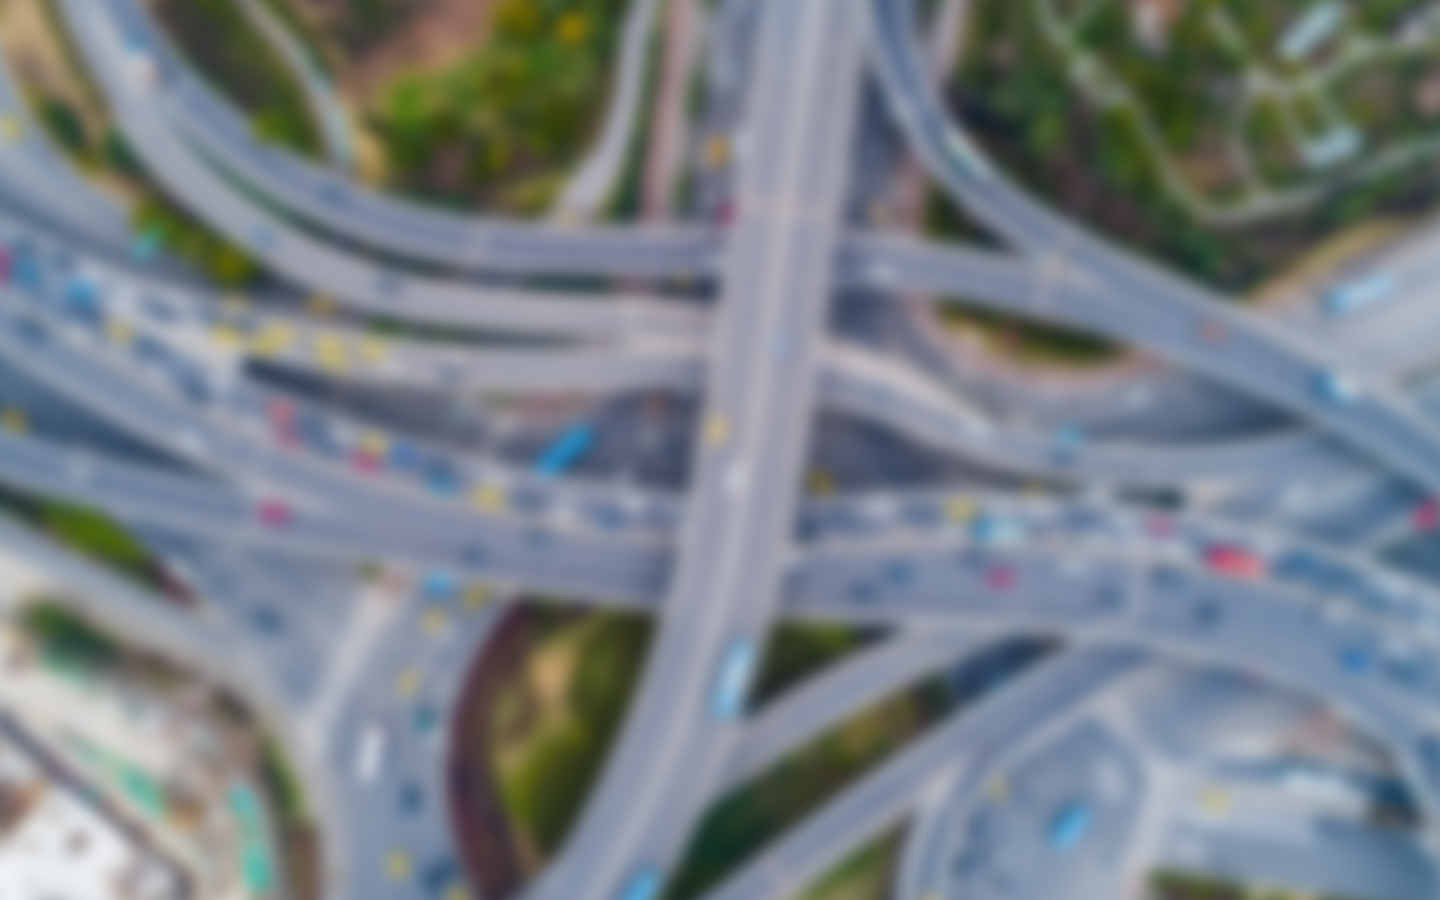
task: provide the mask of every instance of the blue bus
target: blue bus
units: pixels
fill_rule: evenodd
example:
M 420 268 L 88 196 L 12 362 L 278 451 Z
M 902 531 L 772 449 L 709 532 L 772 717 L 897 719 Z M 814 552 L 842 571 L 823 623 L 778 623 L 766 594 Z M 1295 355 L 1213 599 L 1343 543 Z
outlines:
M 661 886 L 659 873 L 654 868 L 646 867 L 638 871 L 629 879 L 619 895 L 617 900 L 653 900 L 658 897 Z
M 551 445 L 546 448 L 536 462 L 535 470 L 539 475 L 550 476 L 561 474 L 577 463 L 593 446 L 595 438 L 594 427 L 586 423 L 576 423 L 565 430 Z
M 718 719 L 732 719 L 738 717 L 744 710 L 756 656 L 754 644 L 748 638 L 740 637 L 733 640 L 725 652 L 711 695 L 711 714 Z

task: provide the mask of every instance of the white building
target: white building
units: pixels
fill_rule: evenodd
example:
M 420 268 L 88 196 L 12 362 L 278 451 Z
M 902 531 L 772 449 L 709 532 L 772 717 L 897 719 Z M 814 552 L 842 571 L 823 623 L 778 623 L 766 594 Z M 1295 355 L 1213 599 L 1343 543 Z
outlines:
M 76 786 L 51 776 L 44 767 L 6 733 L 0 731 L 0 900 L 175 900 L 184 896 L 180 876 L 167 862 L 139 843 L 123 826 L 92 805 Z

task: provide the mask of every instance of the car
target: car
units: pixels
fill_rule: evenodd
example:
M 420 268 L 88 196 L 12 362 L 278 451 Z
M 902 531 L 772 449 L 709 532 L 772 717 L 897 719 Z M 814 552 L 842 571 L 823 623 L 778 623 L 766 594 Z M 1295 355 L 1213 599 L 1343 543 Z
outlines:
M 704 432 L 704 439 L 706 444 L 713 447 L 722 446 L 729 438 L 731 430 L 729 421 L 722 413 L 716 412 L 707 417 Z
M 979 544 L 987 546 L 1009 546 L 1022 542 L 1025 536 L 1025 525 L 1021 520 L 989 513 L 982 513 L 972 521 L 970 530 L 972 538 Z
M 1219 623 L 1222 616 L 1222 611 L 1218 602 L 1212 598 L 1203 598 L 1192 608 L 1192 614 L 1195 624 L 1203 628 L 1209 629 L 1214 627 Z
M 1175 537 L 1177 530 L 1176 523 L 1171 517 L 1161 514 L 1153 514 L 1145 517 L 1144 522 L 1144 529 L 1146 534 L 1153 538 L 1161 539 Z
M 43 322 L 33 318 L 25 317 L 15 322 L 13 327 L 20 338 L 25 342 L 34 346 L 42 345 L 48 340 L 49 336 L 48 326 Z
M 534 471 L 542 476 L 551 477 L 559 475 L 568 471 L 592 450 L 597 437 L 595 428 L 587 422 L 578 422 L 568 427 L 553 442 L 548 445 L 534 463 Z
M 1255 578 L 1264 574 L 1266 567 L 1264 560 L 1256 554 L 1241 546 L 1230 544 L 1215 544 L 1206 548 L 1204 556 L 1207 567 L 1212 571 L 1223 576 L 1235 578 Z
M 191 365 L 175 365 L 172 371 L 175 386 L 183 396 L 193 403 L 201 405 L 210 403 L 213 397 L 213 391 L 204 373 Z
M 419 783 L 414 781 L 407 781 L 399 787 L 397 795 L 397 804 L 403 815 L 412 816 L 419 812 L 423 805 L 424 795 L 423 790 Z
M 728 164 L 732 156 L 730 144 L 724 135 L 714 135 L 707 140 L 705 148 L 706 167 L 710 169 L 718 169 Z
M 418 448 L 408 442 L 396 440 L 392 443 L 389 449 L 389 461 L 391 466 L 397 470 L 406 471 L 418 470 L 421 465 L 421 454 Z
M 350 455 L 351 465 L 356 471 L 367 474 L 379 471 L 382 467 L 383 459 L 378 455 L 361 448 L 355 448 Z
M 615 900 L 655 900 L 659 895 L 662 885 L 660 876 L 658 871 L 652 867 L 646 866 L 633 873 L 617 896 Z
M 385 731 L 379 724 L 371 722 L 363 731 L 358 742 L 354 762 L 354 775 L 363 784 L 372 783 L 378 775 L 382 765 L 387 742 Z
M 252 616 L 252 623 L 257 631 L 262 634 L 271 637 L 277 636 L 284 631 L 284 619 L 280 612 L 271 606 L 261 606 L 254 610 Z
M 985 573 L 985 584 L 989 589 L 1004 591 L 1012 589 L 1018 580 L 1018 572 L 1013 566 L 1001 564 L 989 567 Z
M 0 425 L 4 430 L 13 434 L 23 434 L 29 431 L 29 418 L 23 409 L 16 407 L 6 407 L 0 415 Z
M 395 849 L 385 855 L 385 869 L 388 876 L 393 880 L 399 881 L 408 878 L 413 870 L 413 859 L 405 850 Z
M 1203 341 L 1210 344 L 1217 344 L 1223 342 L 1227 335 L 1227 331 L 1223 323 L 1213 319 L 1204 319 L 1200 325 L 1200 334 Z
M 885 567 L 886 578 L 893 584 L 897 586 L 904 586 L 913 582 L 915 574 L 914 564 L 908 560 L 896 559 L 887 563 Z
M 618 506 L 611 503 L 594 503 L 585 508 L 591 521 L 601 528 L 607 530 L 616 530 L 624 524 L 624 515 Z
M 1358 385 L 1344 374 L 1329 370 L 1323 370 L 1312 374 L 1310 384 L 1311 390 L 1315 397 L 1328 405 L 1337 406 L 1349 404 L 1358 398 L 1361 392 Z
M 1086 441 L 1086 433 L 1081 427 L 1074 425 L 1063 425 L 1056 429 L 1054 438 L 1056 446 L 1061 450 L 1073 452 L 1080 449 Z
M 717 719 L 735 719 L 744 711 L 749 688 L 756 662 L 756 650 L 753 642 L 747 637 L 735 637 L 724 652 L 711 694 L 710 708 L 713 717 Z
M 1093 819 L 1093 811 L 1089 804 L 1079 801 L 1072 801 L 1063 805 L 1051 820 L 1047 830 L 1047 841 L 1052 848 L 1061 851 L 1071 849 L 1079 843 L 1088 831 Z
M 272 527 L 282 527 L 290 524 L 294 517 L 293 511 L 287 502 L 279 499 L 269 498 L 260 501 L 257 507 L 257 516 L 262 524 Z
M 130 250 L 132 258 L 139 262 L 149 262 L 157 256 L 164 242 L 164 231 L 158 227 L 152 226 L 135 237 L 131 244 Z
M 252 230 L 250 243 L 253 248 L 262 254 L 267 253 L 275 247 L 276 239 L 274 231 L 266 225 L 259 225 Z
M 130 83 L 132 88 L 143 94 L 147 94 L 154 90 L 159 82 L 159 69 L 153 57 L 147 51 L 137 48 L 131 48 L 126 59 L 126 76 Z
M 1412 514 L 1412 523 L 1415 530 L 1425 532 L 1432 531 L 1440 526 L 1440 499 L 1431 498 L 1424 501 L 1415 508 Z
M 459 882 L 461 875 L 459 866 L 453 857 L 443 856 L 429 862 L 420 873 L 420 880 L 425 890 L 432 896 L 439 897 L 445 891 Z
M 1342 668 L 1348 672 L 1360 674 L 1368 671 L 1374 663 L 1374 655 L 1366 648 L 1356 645 L 1346 645 L 1339 650 L 1338 660 Z
M 149 320 L 161 324 L 165 324 L 175 321 L 178 315 L 174 307 L 164 300 L 148 294 L 141 302 L 140 307 L 142 315 Z
M 412 725 L 416 733 L 425 734 L 432 732 L 440 721 L 439 711 L 433 705 L 423 704 L 415 708 L 412 718 Z
M 85 278 L 76 278 L 67 286 L 64 297 L 63 310 L 65 315 L 76 320 L 92 324 L 98 323 L 100 317 L 99 290 L 93 281 Z
M 938 526 L 944 518 L 944 510 L 936 503 L 929 501 L 912 501 L 903 506 L 901 512 L 901 518 L 910 525 L 919 528 L 926 528 Z
M 447 570 L 441 569 L 437 569 L 427 572 L 422 582 L 422 593 L 427 599 L 436 600 L 446 600 L 457 596 L 459 591 L 459 581 L 455 574 Z
M 1383 300 L 1392 293 L 1397 285 L 1397 280 L 1391 272 L 1376 272 L 1360 278 L 1335 285 L 1322 294 L 1321 305 L 1325 313 L 1333 318 L 1342 316 Z
M 43 286 L 44 277 L 40 265 L 33 252 L 24 247 L 18 247 L 13 252 L 10 273 L 12 280 L 21 287 L 31 291 L 37 291 Z

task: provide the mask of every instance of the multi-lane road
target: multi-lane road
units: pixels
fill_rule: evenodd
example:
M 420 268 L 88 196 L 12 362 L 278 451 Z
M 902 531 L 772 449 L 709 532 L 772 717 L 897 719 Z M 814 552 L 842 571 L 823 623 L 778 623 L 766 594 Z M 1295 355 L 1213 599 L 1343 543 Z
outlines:
M 1012 184 L 948 116 L 924 54 L 913 0 L 723 0 L 712 20 L 704 134 L 724 141 L 698 147 L 697 204 L 728 209 L 723 223 L 578 224 L 608 191 L 642 108 L 646 49 L 657 3 L 631 5 L 612 111 L 556 220 L 529 224 L 432 210 L 379 192 L 349 175 L 346 124 L 277 18 L 261 27 L 305 82 L 338 167 L 323 166 L 256 139 L 242 112 L 194 71 L 139 0 L 61 0 L 61 18 L 146 173 L 178 204 L 252 253 L 282 284 L 243 302 L 211 288 L 172 262 L 135 260 L 122 216 L 38 135 L 7 78 L 0 88 L 0 359 L 39 396 L 61 397 L 78 421 L 66 429 L 11 408 L 0 436 L 0 483 L 100 507 L 133 529 L 202 600 L 184 610 L 120 585 L 18 529 L 5 538 L 72 588 L 85 609 L 250 691 L 300 759 L 319 801 L 328 895 L 340 898 L 464 897 L 476 863 L 451 833 L 450 720 L 473 662 L 519 596 L 531 591 L 648 610 L 658 621 L 643 680 L 603 771 L 559 856 L 523 890 L 538 900 L 655 900 L 679 867 L 707 807 L 850 714 L 1006 637 L 1037 634 L 1068 645 L 916 740 L 741 865 L 711 895 L 746 899 L 788 895 L 890 825 L 914 822 L 897 896 L 1054 896 L 1063 880 L 1105 892 L 1153 861 L 1350 890 L 1342 868 L 1396 861 L 1382 887 L 1399 898 L 1432 889 L 1440 795 L 1440 588 L 1373 556 L 1374 545 L 1436 527 L 1424 496 L 1440 491 L 1440 428 L 1400 378 L 1425 362 L 1434 317 L 1410 301 L 1349 335 L 1294 317 L 1241 310 L 1067 221 Z M 1255 677 L 1315 697 L 1390 750 L 1425 828 L 1393 844 L 1355 828 L 1296 843 L 1316 811 L 1177 822 L 1143 842 L 1133 822 L 1158 815 L 1176 775 L 1128 730 L 1095 713 L 1164 660 Z M 1033 397 L 1039 427 L 1001 414 L 901 344 L 897 351 L 846 317 L 858 297 L 882 320 L 919 293 L 1103 335 L 1183 370 L 1173 395 L 1208 405 L 1177 430 L 1163 402 L 1124 410 L 1134 428 L 1096 437 Z M 259 362 L 367 395 L 698 395 L 683 488 L 530 470 L 510 454 L 435 440 L 377 407 L 346 409 L 267 377 Z M 861 148 L 891 123 L 931 176 L 1008 248 L 971 249 L 855 227 L 879 180 Z M 813 439 L 824 414 L 964 463 L 970 482 L 807 498 L 802 486 L 827 449 Z M 884 626 L 884 638 L 754 710 L 748 694 L 771 630 L 781 618 Z M 1039 823 L 1071 806 L 1083 851 L 1025 871 L 1014 860 L 1048 854 Z M 1292 515 L 1267 499 L 1305 482 L 1348 487 L 1328 517 Z M 378 336 L 373 319 L 453 329 L 446 337 Z M 1170 490 L 1182 509 L 1157 511 L 1126 495 L 1135 486 Z M 988 787 L 997 771 L 1017 783 L 1004 810 Z M 1041 479 L 1040 497 L 1010 497 L 1014 475 Z M 379 560 L 389 575 L 367 583 L 354 564 Z M 583 276 L 593 288 L 558 290 L 556 276 Z M 463 587 L 476 578 L 494 586 L 483 603 Z M 1192 436 L 1224 419 L 1224 434 Z

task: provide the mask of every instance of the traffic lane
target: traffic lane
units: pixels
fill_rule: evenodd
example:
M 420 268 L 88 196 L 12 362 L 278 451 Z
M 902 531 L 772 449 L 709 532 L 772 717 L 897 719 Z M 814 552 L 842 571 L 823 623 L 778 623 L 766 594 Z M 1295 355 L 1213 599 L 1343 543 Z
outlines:
M 79 45 L 98 74 L 129 142 L 147 162 L 149 170 L 203 219 L 291 281 L 338 298 L 365 312 L 437 323 L 524 333 L 574 334 L 604 337 L 653 328 L 658 333 L 686 333 L 694 318 L 672 304 L 632 298 L 626 303 L 610 302 L 603 296 L 533 292 L 515 288 L 497 288 L 397 271 L 318 241 L 252 203 L 194 156 L 165 127 L 147 96 L 140 95 L 121 63 L 131 53 L 107 16 L 94 16 L 92 7 L 66 0 L 63 5 Z
M 950 853 L 932 858 L 938 868 L 926 874 L 924 881 L 932 885 L 945 884 L 949 895 L 977 898 L 1008 897 L 1050 898 L 1072 893 L 1090 895 L 1082 885 L 1109 886 L 1133 836 L 1143 799 L 1150 788 L 1134 750 L 1125 746 L 1098 718 L 1086 718 L 1052 740 L 992 774 L 993 795 L 972 800 L 963 789 L 951 800 Z
M 341 833 L 355 882 L 365 885 L 363 896 L 398 898 L 440 896 L 465 882 L 452 833 L 447 761 L 452 728 L 464 726 L 454 720 L 456 702 L 475 653 L 480 652 L 509 607 L 501 601 L 475 611 L 454 600 L 421 602 L 413 597 L 397 626 L 399 639 L 382 642 L 364 668 L 363 677 L 348 693 L 328 743 L 330 761 L 351 788 L 345 792 L 345 827 Z M 360 770 L 367 737 L 376 728 L 385 744 L 374 777 Z M 434 628 L 432 616 L 442 609 L 447 617 L 444 627 Z M 401 857 L 409 861 L 405 867 L 395 865 Z
M 1076 640 L 1138 642 L 1162 652 L 1259 675 L 1279 684 L 1327 697 L 1333 705 L 1394 748 L 1406 776 L 1418 787 L 1421 805 L 1440 820 L 1440 720 L 1431 707 L 1440 679 L 1435 666 L 1382 623 L 1357 616 L 1330 617 L 1312 594 L 1223 579 L 1171 565 L 1150 569 L 1112 562 L 1106 574 L 1131 580 L 1131 596 L 1116 601 L 1106 582 L 1089 579 L 1086 585 L 1069 584 L 1070 595 L 1085 594 L 1079 601 L 1056 601 L 1043 577 L 1031 579 L 1018 557 L 1011 555 L 1008 581 L 972 587 L 954 576 L 973 569 L 973 561 L 936 560 L 919 567 L 904 585 L 878 584 L 884 571 L 861 578 L 834 576 L 843 559 L 788 584 L 786 611 L 799 618 L 867 622 L 903 621 L 928 627 L 1008 627 L 1029 632 L 1060 634 Z M 1411 635 L 1408 625 L 1397 632 L 1402 639 Z
M 1397 830 L 1334 819 L 1313 819 L 1303 823 L 1304 832 L 1281 837 L 1239 822 L 1222 825 L 1192 821 L 1173 822 L 1168 828 L 1157 864 L 1170 868 L 1204 873 L 1249 884 L 1270 884 L 1330 896 L 1369 896 L 1402 900 L 1423 900 L 1434 897 L 1440 885 L 1431 856 L 1413 837 Z
M 1140 666 L 1146 656 L 1134 650 L 1098 650 L 1068 651 L 1041 662 L 1009 684 L 974 702 L 861 778 L 765 848 L 719 886 L 705 895 L 706 900 L 749 900 L 764 896 L 779 896 L 801 889 L 815 876 L 916 807 L 926 793 L 944 785 L 946 778 L 970 779 L 1039 726 L 1057 720 Z
M 474 527 L 478 518 L 544 521 L 517 510 L 489 514 L 461 509 L 457 500 L 438 499 L 411 485 L 386 482 L 321 459 L 264 444 L 259 436 L 236 429 L 234 419 L 207 409 L 207 401 L 165 394 L 146 383 L 139 372 L 129 372 L 107 353 L 94 353 L 67 338 L 69 334 L 88 334 L 84 329 L 61 321 L 38 335 L 26 329 L 30 320 L 17 314 L 10 319 L 11 333 L 0 332 L 0 352 L 31 375 L 97 414 L 100 418 L 144 441 L 155 441 L 175 455 L 192 460 L 224 477 L 238 477 L 253 486 L 284 488 L 292 502 L 313 504 L 318 508 L 372 514 L 410 530 Z M 557 524 L 575 530 L 611 530 L 578 514 Z M 234 388 L 219 399 L 244 406 L 247 393 Z
M 600 227 L 581 231 L 458 214 L 389 197 L 284 149 L 257 142 L 246 118 L 190 67 L 142 7 L 127 0 L 109 0 L 107 11 L 124 31 L 129 44 L 151 52 L 163 73 L 173 122 L 225 165 L 283 204 L 342 232 L 376 240 L 381 247 L 400 247 L 425 259 L 476 268 L 522 272 L 589 273 L 597 263 L 601 272 L 634 275 L 685 275 L 703 271 L 713 262 L 715 236 L 704 229 Z

